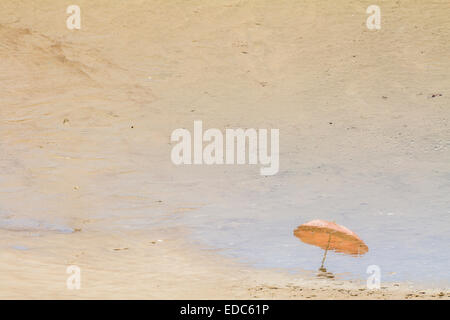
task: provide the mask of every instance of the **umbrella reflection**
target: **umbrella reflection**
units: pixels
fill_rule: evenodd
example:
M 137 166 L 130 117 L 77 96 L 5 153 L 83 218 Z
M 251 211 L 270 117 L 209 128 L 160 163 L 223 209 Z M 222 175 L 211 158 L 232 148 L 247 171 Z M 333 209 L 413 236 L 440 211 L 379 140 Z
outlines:
M 354 256 L 359 256 L 368 252 L 368 247 L 355 233 L 343 226 L 336 224 L 336 223 L 323 220 L 314 220 L 301 225 L 294 230 L 294 235 L 303 242 L 312 245 L 317 246 L 325 250 L 324 253 L 318 276 L 330 278 L 334 278 L 334 275 L 326 270 L 324 266 L 328 250 L 329 250 Z

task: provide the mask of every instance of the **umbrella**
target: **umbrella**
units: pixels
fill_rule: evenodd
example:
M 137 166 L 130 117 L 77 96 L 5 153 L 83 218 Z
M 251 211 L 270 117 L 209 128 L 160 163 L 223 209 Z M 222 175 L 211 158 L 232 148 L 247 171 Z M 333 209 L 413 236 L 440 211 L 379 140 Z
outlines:
M 323 220 L 314 220 L 301 225 L 293 231 L 295 236 L 305 243 L 317 246 L 325 250 L 321 266 L 318 270 L 326 272 L 324 264 L 328 250 L 332 250 L 338 252 L 355 256 L 362 255 L 368 251 L 368 247 L 355 233 L 343 226 L 336 224 L 336 223 Z

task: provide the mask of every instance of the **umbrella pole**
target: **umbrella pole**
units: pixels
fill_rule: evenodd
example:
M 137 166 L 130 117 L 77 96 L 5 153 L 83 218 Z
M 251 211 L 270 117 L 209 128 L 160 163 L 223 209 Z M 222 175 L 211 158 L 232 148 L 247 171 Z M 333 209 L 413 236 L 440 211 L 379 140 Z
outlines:
M 321 265 L 320 269 L 318 270 L 322 271 L 326 271 L 326 269 L 324 269 L 324 265 L 326 258 L 327 252 L 330 244 L 331 236 L 331 232 L 329 235 L 329 238 L 326 250 L 325 250 Z

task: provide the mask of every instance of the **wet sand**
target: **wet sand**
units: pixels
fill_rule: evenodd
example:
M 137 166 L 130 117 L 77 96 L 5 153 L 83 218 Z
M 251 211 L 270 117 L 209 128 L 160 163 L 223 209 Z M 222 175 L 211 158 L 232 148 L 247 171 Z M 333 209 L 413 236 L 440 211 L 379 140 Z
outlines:
M 99 232 L 92 225 L 85 230 L 68 235 L 64 234 L 45 235 L 37 239 L 35 235 L 13 232 L 2 234 L 2 245 L 8 249 L 2 249 L 0 263 L 0 280 L 2 284 L 0 298 L 5 299 L 450 299 L 449 293 L 438 289 L 417 289 L 404 283 L 392 284 L 383 284 L 379 290 L 368 290 L 365 283 L 330 279 L 321 279 L 289 274 L 281 270 L 265 270 L 250 268 L 233 260 L 220 257 L 215 250 L 207 250 L 186 244 L 183 237 L 188 235 L 180 229 L 149 230 L 145 232 Z M 67 276 L 66 269 L 70 265 L 76 265 L 81 268 L 81 290 L 67 290 L 66 285 Z M 11 247 L 21 242 L 22 250 Z
M 386 207 L 413 213 L 412 220 L 420 216 L 413 208 L 430 207 L 431 228 L 424 236 L 437 234 L 442 247 L 448 230 L 449 179 L 450 163 L 449 127 L 450 12 L 446 1 L 397 3 L 382 2 L 382 28 L 377 34 L 366 29 L 366 5 L 359 1 L 263 2 L 181 1 L 77 1 L 82 9 L 82 30 L 66 29 L 66 4 L 51 0 L 33 1 L 4 0 L 0 6 L 0 60 L 2 85 L 0 89 L 0 244 L 0 298 L 282 298 L 369 299 L 450 298 L 446 289 L 417 289 L 405 283 L 382 283 L 382 290 L 370 292 L 363 283 L 339 280 L 316 279 L 278 269 L 256 269 L 238 259 L 224 257 L 221 251 L 194 235 L 198 226 L 221 224 L 228 210 L 231 218 L 269 221 L 271 213 L 300 207 L 293 230 L 313 213 L 331 215 L 353 206 L 363 193 L 373 194 L 373 202 L 381 205 L 389 194 L 394 195 Z M 194 120 L 202 120 L 208 128 L 281 128 L 281 171 L 271 179 L 259 176 L 259 166 L 204 167 L 174 166 L 170 160 L 170 133 L 177 128 L 191 128 Z M 66 266 L 77 265 L 82 269 L 82 291 L 66 290 Z M 254 216 L 240 215 L 238 203 L 254 206 Z M 361 228 L 373 221 L 362 216 L 352 228 Z

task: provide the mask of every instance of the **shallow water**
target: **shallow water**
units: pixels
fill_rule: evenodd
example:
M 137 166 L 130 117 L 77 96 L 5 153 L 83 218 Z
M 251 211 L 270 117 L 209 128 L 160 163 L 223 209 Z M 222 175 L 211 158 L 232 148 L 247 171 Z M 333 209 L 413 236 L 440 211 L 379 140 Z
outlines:
M 179 218 L 179 222 L 190 226 L 194 240 L 218 249 L 220 253 L 261 268 L 283 268 L 293 272 L 304 271 L 317 272 L 323 256 L 323 249 L 303 243 L 293 235 L 294 228 L 311 220 L 318 219 L 333 221 L 354 231 L 367 245 L 369 250 L 365 255 L 356 257 L 329 251 L 325 264 L 328 271 L 341 278 L 367 280 L 367 266 L 378 265 L 381 271 L 381 281 L 392 282 L 405 281 L 420 285 L 436 287 L 448 287 L 450 283 L 449 260 L 450 226 L 449 222 L 450 210 L 449 186 L 444 181 L 433 184 L 428 180 L 414 184 L 402 184 L 389 177 L 384 177 L 382 183 L 336 184 L 323 187 L 321 192 L 314 186 L 304 185 L 302 189 L 288 188 L 290 184 L 295 185 L 295 175 L 282 175 L 269 178 L 254 177 L 239 187 L 239 182 L 225 194 L 220 202 L 209 204 Z M 246 188 L 252 181 L 257 188 Z M 415 180 L 412 176 L 403 180 Z M 191 194 L 197 190 L 192 187 Z

